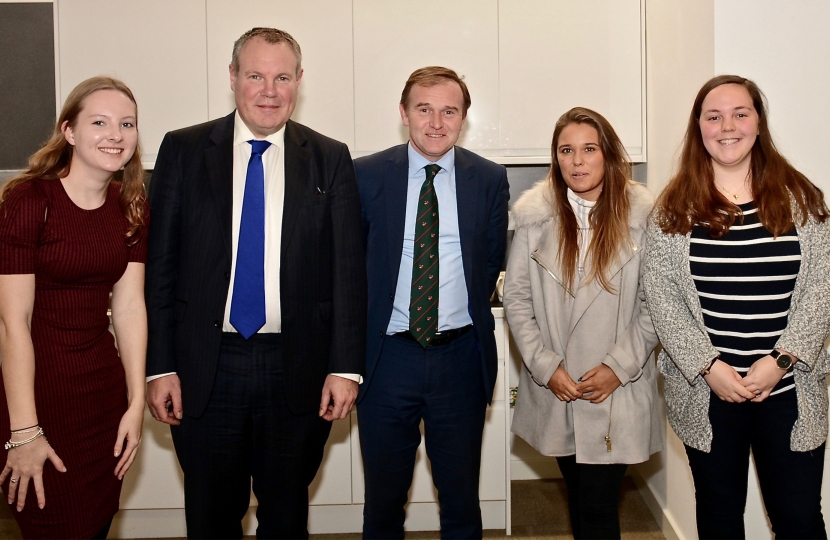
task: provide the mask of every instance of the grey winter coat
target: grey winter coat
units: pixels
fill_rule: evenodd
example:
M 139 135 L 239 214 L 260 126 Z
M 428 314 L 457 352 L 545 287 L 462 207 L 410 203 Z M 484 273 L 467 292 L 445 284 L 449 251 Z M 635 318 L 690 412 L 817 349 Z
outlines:
M 651 354 L 657 342 L 641 285 L 641 266 L 647 219 L 654 200 L 645 187 L 632 183 L 628 189 L 631 205 L 629 230 L 633 244 L 624 248 L 609 272 L 613 294 L 602 288 L 596 280 L 581 285 L 573 297 L 561 284 L 556 263 L 558 231 L 551 202 L 553 195 L 544 179 L 522 196 L 512 210 L 516 226 L 504 284 L 504 306 L 510 329 L 524 361 L 511 430 L 545 455 L 561 456 L 574 455 L 579 463 L 594 464 L 617 463 L 633 464 L 645 461 L 664 446 L 664 424 L 657 405 L 656 368 Z M 609 398 L 597 405 L 583 399 L 567 403 L 561 401 L 545 386 L 560 363 L 575 381 L 585 373 L 602 363 L 610 367 L 622 383 Z M 611 436 L 611 452 L 607 451 L 606 436 Z
M 665 392 L 669 421 L 674 431 L 685 444 L 705 452 L 711 451 L 712 429 L 708 414 L 710 390 L 700 372 L 718 353 L 709 339 L 689 264 L 690 235 L 664 234 L 653 219 L 649 222 L 644 277 L 645 290 L 655 326 L 663 347 L 658 359 L 658 365 L 665 378 Z M 791 434 L 790 447 L 792 451 L 810 451 L 825 442 L 828 431 L 828 395 L 825 377 L 830 371 L 827 352 L 822 344 L 830 331 L 830 219 L 822 224 L 811 219 L 803 226 L 796 226 L 802 259 L 791 301 L 788 323 L 775 348 L 788 351 L 798 358 L 794 371 L 795 389 L 797 395 L 798 417 Z

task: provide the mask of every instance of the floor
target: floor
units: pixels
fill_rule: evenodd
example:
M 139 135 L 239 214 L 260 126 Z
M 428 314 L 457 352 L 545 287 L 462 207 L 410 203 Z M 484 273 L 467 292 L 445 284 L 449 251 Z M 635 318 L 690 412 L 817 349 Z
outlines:
M 529 481 L 512 481 L 512 512 L 513 520 L 512 537 L 531 540 L 558 540 L 571 538 L 567 514 L 565 487 L 562 480 L 533 480 Z M 623 486 L 620 508 L 622 538 L 626 540 L 665 540 L 664 536 L 630 477 L 626 479 Z M 7 505 L 0 504 L 0 539 L 15 540 L 22 538 Z M 357 540 L 361 538 L 361 534 L 342 534 L 311 535 L 312 540 Z M 441 538 L 437 531 L 409 532 L 405 538 L 412 540 Z M 485 538 L 507 538 L 503 530 L 489 530 L 484 533 Z

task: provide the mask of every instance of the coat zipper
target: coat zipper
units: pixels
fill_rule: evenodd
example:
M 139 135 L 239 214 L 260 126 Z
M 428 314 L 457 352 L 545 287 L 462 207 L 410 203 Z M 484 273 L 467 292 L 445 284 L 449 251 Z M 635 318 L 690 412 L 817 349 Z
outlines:
M 614 394 L 612 393 L 610 397 L 608 426 L 607 433 L 605 437 L 606 451 L 610 453 L 612 450 L 612 443 L 610 434 L 611 430 L 611 424 Z M 616 345 L 618 338 L 619 320 L 621 307 L 622 287 L 622 271 L 620 271 L 620 280 L 618 292 L 618 302 L 615 327 L 615 337 L 614 342 Z

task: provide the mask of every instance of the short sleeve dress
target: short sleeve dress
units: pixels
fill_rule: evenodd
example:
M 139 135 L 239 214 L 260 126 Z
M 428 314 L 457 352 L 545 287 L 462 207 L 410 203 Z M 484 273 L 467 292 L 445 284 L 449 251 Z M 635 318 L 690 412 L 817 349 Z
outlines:
M 109 293 L 125 271 L 129 262 L 146 262 L 146 227 L 140 227 L 138 242 L 129 247 L 125 235 L 129 226 L 118 201 L 120 184 L 111 182 L 104 205 L 94 210 L 83 210 L 72 202 L 59 180 L 35 180 L 17 185 L 0 208 L 0 274 L 35 274 L 35 295 L 31 325 L 35 362 L 35 397 L 38 420 L 52 446 L 68 470 L 60 474 L 47 460 L 44 469 L 45 509 L 38 509 L 34 487 L 30 485 L 24 510 L 13 513 L 25 538 L 89 538 L 99 532 L 118 511 L 121 483 L 113 473 L 118 460 L 113 453 L 120 419 L 128 407 L 125 373 L 109 327 Z M 0 374 L 0 437 L 8 440 L 10 424 L 4 384 Z M 6 464 L 7 452 L 0 447 L 0 464 Z M 9 477 L 1 488 L 8 493 Z

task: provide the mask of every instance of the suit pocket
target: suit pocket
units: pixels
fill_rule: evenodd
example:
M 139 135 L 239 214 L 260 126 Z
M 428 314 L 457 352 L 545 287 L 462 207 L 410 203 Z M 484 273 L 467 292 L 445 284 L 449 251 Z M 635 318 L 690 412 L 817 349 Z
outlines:
M 303 207 L 320 205 L 326 203 L 328 196 L 328 194 L 324 192 L 320 193 L 315 193 L 314 195 L 306 197 L 301 206 Z
M 176 299 L 174 306 L 174 320 L 177 322 L 181 322 L 184 317 L 187 305 L 187 300 Z
M 319 311 L 320 319 L 324 321 L 329 321 L 332 317 L 332 301 L 324 301 L 318 303 L 318 307 Z

